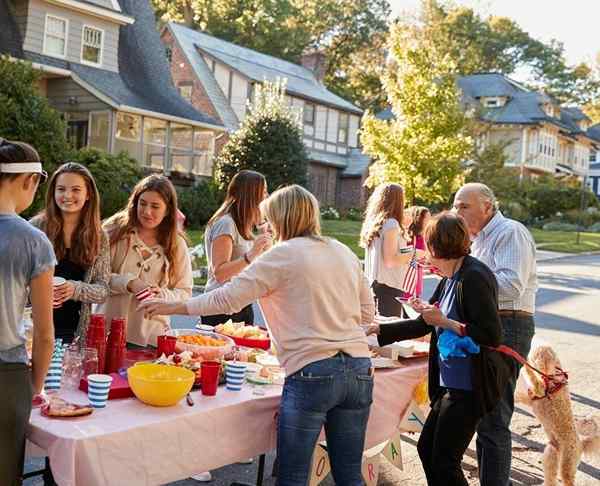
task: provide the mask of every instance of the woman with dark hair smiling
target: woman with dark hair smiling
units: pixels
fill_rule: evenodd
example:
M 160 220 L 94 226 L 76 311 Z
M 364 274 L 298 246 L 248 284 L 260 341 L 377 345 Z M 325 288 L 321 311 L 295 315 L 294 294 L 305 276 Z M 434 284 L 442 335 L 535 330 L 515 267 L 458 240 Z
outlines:
M 482 417 L 494 407 L 508 379 L 508 365 L 500 353 L 489 349 L 500 345 L 502 332 L 498 310 L 496 279 L 487 266 L 469 255 L 470 241 L 468 229 L 462 217 L 445 211 L 433 218 L 426 228 L 425 235 L 428 261 L 439 269 L 443 277 L 428 305 L 415 297 L 408 302 L 420 315 L 417 319 L 388 324 L 370 326 L 368 333 L 377 333 L 379 344 L 383 346 L 400 340 L 421 337 L 431 333 L 429 361 L 429 391 L 431 409 L 418 442 L 418 451 L 429 486 L 464 486 L 468 484 L 461 469 L 461 461 Z

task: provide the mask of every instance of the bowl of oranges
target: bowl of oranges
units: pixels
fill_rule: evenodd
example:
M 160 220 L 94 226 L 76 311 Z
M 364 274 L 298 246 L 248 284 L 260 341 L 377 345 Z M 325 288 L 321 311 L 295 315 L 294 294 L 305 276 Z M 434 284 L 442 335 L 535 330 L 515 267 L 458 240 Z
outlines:
M 190 351 L 194 357 L 206 360 L 219 360 L 231 352 L 235 343 L 231 338 L 212 332 L 194 329 L 173 329 L 165 334 L 177 337 L 176 352 Z

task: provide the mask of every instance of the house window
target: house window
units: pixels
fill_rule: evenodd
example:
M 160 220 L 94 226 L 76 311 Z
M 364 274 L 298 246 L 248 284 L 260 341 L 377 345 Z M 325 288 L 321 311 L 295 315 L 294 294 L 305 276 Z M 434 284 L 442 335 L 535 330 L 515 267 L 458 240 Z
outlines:
M 186 100 L 191 103 L 193 87 L 190 83 L 190 85 L 186 84 L 187 85 L 180 85 L 179 88 L 179 92 L 182 98 Z
M 52 56 L 64 58 L 66 57 L 66 49 L 68 30 L 68 20 L 50 15 L 46 15 L 45 31 L 44 40 L 44 45 L 43 49 L 44 53 Z
M 306 103 L 304 104 L 303 113 L 303 120 L 304 124 L 313 125 L 314 125 L 315 109 L 315 105 L 311 103 Z
M 193 126 L 171 123 L 170 149 L 170 158 L 172 170 L 182 173 L 187 173 L 192 172 L 193 158 Z
M 118 112 L 117 115 L 116 137 L 122 140 L 131 141 L 135 142 L 140 141 L 141 129 L 141 117 L 125 113 Z
M 167 140 L 167 121 L 144 117 L 143 127 L 144 147 L 144 157 L 145 165 L 153 167 L 161 170 L 165 168 L 165 151 Z
M 489 99 L 485 101 L 485 106 L 488 107 L 497 107 L 499 103 L 497 99 Z
M 341 113 L 339 117 L 338 134 L 338 143 L 346 145 L 348 138 L 348 132 L 349 118 L 347 113 Z
M 102 61 L 103 31 L 96 28 L 83 25 L 81 61 L 85 64 L 90 64 L 98 66 L 101 65 Z
M 165 55 L 169 63 L 173 62 L 172 61 L 172 48 L 170 47 L 166 47 L 165 50 Z
M 110 125 L 110 119 L 109 121 L 110 112 L 91 112 L 89 116 L 89 146 L 98 148 L 107 152 L 109 147 Z
M 194 157 L 193 172 L 199 175 L 212 176 L 212 170 L 213 158 L 214 150 L 215 136 L 214 132 L 195 128 L 194 131 L 194 147 L 193 145 Z

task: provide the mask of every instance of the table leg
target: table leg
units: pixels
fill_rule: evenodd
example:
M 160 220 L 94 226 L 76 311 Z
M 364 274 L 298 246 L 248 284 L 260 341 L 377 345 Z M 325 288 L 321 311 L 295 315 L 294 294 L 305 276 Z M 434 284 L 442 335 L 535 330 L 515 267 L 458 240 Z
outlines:
M 266 455 L 262 453 L 259 457 L 258 469 L 257 473 L 256 486 L 262 486 L 264 474 Z M 234 482 L 229 485 L 232 486 L 254 486 L 249 483 Z
M 45 461 L 44 469 L 39 470 L 30 472 L 23 475 L 23 479 L 28 479 L 37 476 L 41 476 L 43 480 L 43 486 L 57 486 L 54 480 L 50 466 L 49 460 L 46 456 Z

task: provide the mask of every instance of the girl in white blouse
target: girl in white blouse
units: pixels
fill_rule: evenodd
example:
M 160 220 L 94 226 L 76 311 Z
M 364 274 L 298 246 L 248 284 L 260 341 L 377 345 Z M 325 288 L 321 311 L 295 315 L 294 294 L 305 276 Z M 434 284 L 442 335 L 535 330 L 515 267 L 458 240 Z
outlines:
M 148 288 L 152 295 L 172 302 L 191 298 L 193 283 L 191 264 L 185 239 L 177 225 L 177 195 L 171 180 L 161 175 L 150 175 L 136 185 L 125 209 L 111 217 L 104 225 L 110 237 L 111 267 L 110 296 L 98 311 L 104 313 L 108 323 L 112 317 L 127 317 L 127 342 L 139 346 L 156 345 L 156 337 L 170 329 L 170 319 L 161 315 L 149 319 L 136 310 L 138 302 L 134 294 Z

